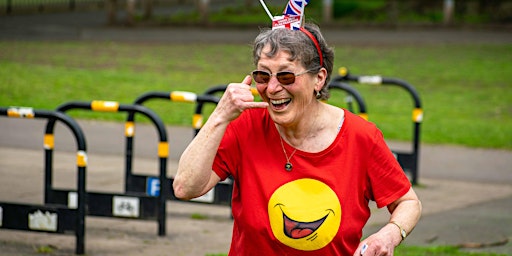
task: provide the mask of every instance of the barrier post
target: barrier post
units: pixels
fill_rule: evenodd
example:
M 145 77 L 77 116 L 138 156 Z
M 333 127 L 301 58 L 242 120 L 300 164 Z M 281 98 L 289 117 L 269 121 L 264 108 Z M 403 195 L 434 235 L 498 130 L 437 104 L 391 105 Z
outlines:
M 340 75 L 332 79 L 335 81 L 347 81 L 356 82 L 362 84 L 385 85 L 397 86 L 406 90 L 412 98 L 414 107 L 412 111 L 413 130 L 412 139 L 412 152 L 405 152 L 395 151 L 398 160 L 405 172 L 411 173 L 411 183 L 414 185 L 418 184 L 418 177 L 419 155 L 420 127 L 423 120 L 423 111 L 419 94 L 413 86 L 407 82 L 401 79 L 384 77 L 376 75 L 354 75 L 350 74 L 347 68 L 342 67 L 338 70 Z
M 368 116 L 366 107 L 366 103 L 361 95 L 355 88 L 351 86 L 346 83 L 338 81 L 331 81 L 328 85 L 329 90 L 335 89 L 339 89 L 345 91 L 352 97 L 355 99 L 358 105 L 358 110 L 357 115 L 358 115 L 363 118 L 363 119 L 368 120 Z M 355 113 L 356 113 L 353 109 L 350 103 L 352 102 L 349 102 L 349 111 Z
M 94 201 L 94 204 L 88 204 L 88 215 L 106 217 L 132 218 L 152 220 L 157 219 L 158 225 L 158 236 L 164 236 L 166 232 L 166 198 L 161 194 L 156 197 L 151 197 L 138 193 L 129 193 L 119 194 L 92 192 L 87 191 L 88 202 Z M 158 116 L 152 111 L 142 106 L 120 104 L 114 101 L 100 101 L 96 100 L 89 102 L 68 102 L 61 105 L 56 110 L 60 112 L 65 112 L 72 109 L 80 109 L 101 112 L 137 112 L 146 116 L 155 126 L 157 130 L 159 139 L 158 149 L 159 165 L 159 179 L 162 185 L 161 189 L 165 189 L 170 190 L 169 184 L 164 183 L 166 175 L 168 147 L 167 136 L 164 124 Z M 65 199 L 69 191 L 63 190 L 58 190 L 53 188 L 50 179 L 46 185 L 47 202 L 59 202 Z M 51 178 L 52 171 L 51 167 L 52 149 L 46 154 L 48 158 L 45 167 L 45 174 Z M 46 127 L 46 134 L 53 134 L 54 126 L 54 120 L 49 120 Z M 117 209 L 116 205 L 122 207 L 129 205 L 128 209 Z
M 218 98 L 211 95 L 200 95 L 190 92 L 183 91 L 161 92 L 156 91 L 154 92 L 148 92 L 138 97 L 133 104 L 137 105 L 141 105 L 152 99 L 165 99 L 173 102 L 194 103 L 198 104 L 209 103 L 218 103 Z M 138 193 L 147 191 L 148 180 L 153 177 L 142 175 L 134 175 L 132 168 L 134 141 L 134 133 L 126 133 L 126 148 L 125 152 L 126 156 L 126 164 L 125 177 L 126 181 L 124 190 Z M 194 202 L 221 204 L 230 204 L 230 196 L 228 199 L 224 196 L 229 189 L 226 183 L 219 183 L 215 188 L 215 189 L 204 196 L 193 200 Z M 173 192 L 170 188 L 174 179 L 172 177 L 168 178 L 166 176 L 166 182 L 165 182 L 169 189 L 167 190 L 161 187 L 160 192 L 167 191 L 163 193 L 168 200 L 177 200 Z M 192 126 L 197 130 L 199 129 L 202 123 L 202 117 L 196 112 L 193 117 Z M 135 112 L 129 112 L 126 122 L 126 126 L 134 126 Z
M 54 205 L 50 205 L 46 204 L 46 197 L 44 205 L 33 205 L 4 203 L 0 202 L 0 209 L 2 209 L 2 221 L 0 228 L 4 228 L 29 231 L 40 231 L 52 233 L 66 233 L 73 230 L 76 237 L 76 243 L 75 254 L 85 254 L 85 219 L 86 203 L 87 199 L 85 190 L 86 186 L 86 169 L 87 163 L 86 144 L 85 137 L 79 125 L 70 117 L 62 113 L 54 111 L 40 110 L 24 107 L 12 107 L 8 108 L 0 107 L 0 116 L 31 119 L 36 118 L 52 120 L 54 122 L 58 120 L 68 127 L 72 133 L 76 141 L 77 147 L 77 182 L 77 189 L 73 200 L 68 200 L 62 204 Z M 55 224 L 42 227 L 35 225 L 31 225 L 30 218 L 34 219 L 38 218 L 38 214 L 44 214 L 50 218 L 46 224 Z M 54 135 L 44 134 L 44 148 L 54 148 Z M 20 213 L 27 216 L 20 219 Z M 65 222 L 70 220 L 74 220 L 72 224 Z M 51 222 L 50 220 L 55 220 L 55 222 Z

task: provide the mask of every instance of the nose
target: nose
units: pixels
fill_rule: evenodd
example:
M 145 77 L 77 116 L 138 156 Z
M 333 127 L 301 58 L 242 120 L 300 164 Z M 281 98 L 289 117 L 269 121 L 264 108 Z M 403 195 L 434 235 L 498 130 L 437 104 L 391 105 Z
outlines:
M 267 85 L 267 92 L 271 93 L 269 94 L 273 94 L 277 92 L 278 92 L 283 89 L 282 85 L 278 81 L 276 76 L 271 76 L 269 81 Z

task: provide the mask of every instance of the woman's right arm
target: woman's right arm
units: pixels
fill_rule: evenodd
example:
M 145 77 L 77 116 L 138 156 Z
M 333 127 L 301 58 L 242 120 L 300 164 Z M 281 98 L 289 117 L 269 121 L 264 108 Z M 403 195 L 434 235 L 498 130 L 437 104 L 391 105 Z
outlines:
M 186 200 L 201 196 L 207 192 L 220 181 L 220 177 L 211 169 L 219 146 L 229 123 L 240 115 L 243 110 L 250 108 L 266 108 L 268 104 L 264 102 L 255 102 L 250 89 L 251 80 L 251 76 L 246 76 L 243 82 L 230 84 L 227 88 L 217 106 L 197 135 L 188 146 L 183 153 L 178 164 L 178 170 L 173 183 L 173 187 L 176 197 Z

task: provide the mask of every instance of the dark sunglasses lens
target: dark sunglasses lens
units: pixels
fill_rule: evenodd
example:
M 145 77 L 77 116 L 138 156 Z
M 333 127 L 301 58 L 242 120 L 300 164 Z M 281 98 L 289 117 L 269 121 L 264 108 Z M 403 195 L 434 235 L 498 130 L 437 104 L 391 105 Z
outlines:
M 279 82 L 284 85 L 288 85 L 294 83 L 295 81 L 295 74 L 290 72 L 279 72 L 281 73 L 277 73 L 277 75 L 276 75 Z
M 270 79 L 270 74 L 266 72 L 262 71 L 254 71 L 252 74 L 253 78 L 256 83 L 268 83 Z

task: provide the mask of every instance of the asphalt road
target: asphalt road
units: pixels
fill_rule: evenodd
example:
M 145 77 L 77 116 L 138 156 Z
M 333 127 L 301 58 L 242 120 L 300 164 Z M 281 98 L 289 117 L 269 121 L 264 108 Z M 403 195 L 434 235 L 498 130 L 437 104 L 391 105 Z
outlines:
M 204 27 L 152 27 L 142 26 L 128 27 L 120 25 L 115 27 L 106 25 L 106 13 L 102 11 L 94 11 L 82 12 L 77 11 L 69 13 L 0 16 L 0 40 L 114 40 L 144 42 L 169 42 L 184 43 L 188 42 L 217 43 L 250 43 L 259 31 L 257 27 L 251 28 Z M 336 27 L 330 26 L 322 29 L 324 35 L 329 43 L 366 44 L 407 44 L 440 43 L 462 43 L 508 44 L 512 43 L 512 28 L 506 27 L 487 29 L 424 27 L 401 27 L 394 29 L 381 29 L 377 27 Z M 154 13 L 171 13 L 179 10 L 171 9 L 157 9 Z M 118 15 L 120 20 L 124 19 L 122 9 Z

